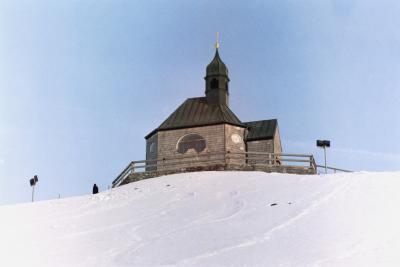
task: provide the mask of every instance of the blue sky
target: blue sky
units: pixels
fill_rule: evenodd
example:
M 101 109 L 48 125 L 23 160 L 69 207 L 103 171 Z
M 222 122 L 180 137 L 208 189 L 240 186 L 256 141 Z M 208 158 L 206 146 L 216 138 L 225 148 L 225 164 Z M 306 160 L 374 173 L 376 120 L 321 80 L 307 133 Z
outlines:
M 315 139 L 331 139 L 332 147 L 328 152 L 328 163 L 333 166 L 355 170 L 379 171 L 400 170 L 399 116 L 400 92 L 400 3 L 396 1 L 335 0 L 329 1 L 88 1 L 15 1 L 1 0 L 0 5 L 0 204 L 30 201 L 30 189 L 28 181 L 35 173 L 40 177 L 36 197 L 41 200 L 89 193 L 95 181 L 103 191 L 130 161 L 145 158 L 144 136 L 156 127 L 187 98 L 203 95 L 205 68 L 214 55 L 215 32 L 219 31 L 221 38 L 220 54 L 230 71 L 231 109 L 244 121 L 278 118 L 284 152 L 313 154 L 322 163 L 322 151 L 315 148 Z

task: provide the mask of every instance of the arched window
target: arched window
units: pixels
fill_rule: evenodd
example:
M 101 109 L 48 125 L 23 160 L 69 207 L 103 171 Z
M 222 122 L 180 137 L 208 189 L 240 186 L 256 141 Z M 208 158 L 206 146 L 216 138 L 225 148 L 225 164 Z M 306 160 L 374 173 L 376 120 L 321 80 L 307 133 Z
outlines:
M 206 146 L 206 142 L 204 138 L 202 136 L 192 133 L 194 134 L 188 134 L 184 136 L 178 141 L 177 146 L 177 152 L 183 154 L 185 154 L 188 150 L 192 149 L 198 153 L 199 153 L 204 150 Z
M 211 89 L 217 89 L 219 86 L 219 81 L 215 78 L 211 80 L 210 85 Z
M 156 146 L 154 142 L 152 142 L 149 147 L 149 152 L 151 153 L 155 153 L 156 151 Z

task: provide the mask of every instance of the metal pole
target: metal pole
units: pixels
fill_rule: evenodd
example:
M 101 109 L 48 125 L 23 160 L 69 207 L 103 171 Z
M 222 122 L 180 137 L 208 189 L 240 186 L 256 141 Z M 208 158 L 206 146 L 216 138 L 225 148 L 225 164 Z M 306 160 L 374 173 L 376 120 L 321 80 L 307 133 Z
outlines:
M 35 186 L 33 184 L 32 189 L 32 202 L 34 202 L 34 190 Z
M 326 146 L 324 146 L 324 151 L 325 165 L 325 174 L 327 174 L 327 168 L 326 153 Z

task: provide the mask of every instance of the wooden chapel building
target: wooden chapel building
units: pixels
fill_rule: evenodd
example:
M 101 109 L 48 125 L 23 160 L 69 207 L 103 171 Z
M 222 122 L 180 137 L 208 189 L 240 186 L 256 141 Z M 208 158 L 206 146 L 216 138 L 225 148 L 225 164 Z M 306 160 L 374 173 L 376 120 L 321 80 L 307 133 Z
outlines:
M 217 42 L 215 56 L 206 68 L 205 85 L 205 95 L 200 97 L 188 98 L 163 122 L 146 136 L 146 160 L 132 161 L 112 183 L 113 187 L 140 180 L 174 173 L 195 171 L 216 170 L 231 170 L 275 172 L 306 174 L 315 174 L 317 166 L 312 155 L 288 154 L 282 154 L 282 147 L 277 119 L 270 119 L 246 122 L 241 121 L 229 107 L 229 81 L 228 68 L 220 58 Z M 296 163 L 286 165 L 282 162 Z
M 205 85 L 205 96 L 186 99 L 161 125 L 152 131 L 145 137 L 146 141 L 146 160 L 154 160 L 185 155 L 200 155 L 235 152 L 252 152 L 281 153 L 282 149 L 278 124 L 277 119 L 271 119 L 256 121 L 242 122 L 229 107 L 229 84 L 230 80 L 227 67 L 221 59 L 218 50 L 218 46 L 216 46 L 215 56 L 206 68 Z M 239 163 L 238 158 L 235 163 Z

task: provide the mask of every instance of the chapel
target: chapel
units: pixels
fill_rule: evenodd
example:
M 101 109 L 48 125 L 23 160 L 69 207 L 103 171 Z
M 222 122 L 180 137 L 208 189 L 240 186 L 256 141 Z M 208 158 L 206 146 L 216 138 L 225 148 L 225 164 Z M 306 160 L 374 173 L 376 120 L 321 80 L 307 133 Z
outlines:
M 146 160 L 131 161 L 112 183 L 112 187 L 115 187 L 140 180 L 178 173 L 202 171 L 256 171 L 301 174 L 317 174 L 317 167 L 313 155 L 293 154 L 283 154 L 277 118 L 253 121 L 241 121 L 231 109 L 229 105 L 230 89 L 229 85 L 230 79 L 227 67 L 219 55 L 219 45 L 217 41 L 214 58 L 206 67 L 204 95 L 187 99 L 155 129 L 145 136 L 146 142 Z
M 215 56 L 206 68 L 205 83 L 205 95 L 198 97 L 188 98 L 163 122 L 146 136 L 146 161 L 177 157 L 185 155 L 208 155 L 219 153 L 244 152 L 282 153 L 282 148 L 277 118 L 245 122 L 241 121 L 230 108 L 229 103 L 230 91 L 229 86 L 230 80 L 227 66 L 222 60 L 219 54 L 219 46 L 217 42 Z M 145 170 L 154 170 L 155 167 L 150 167 Z

